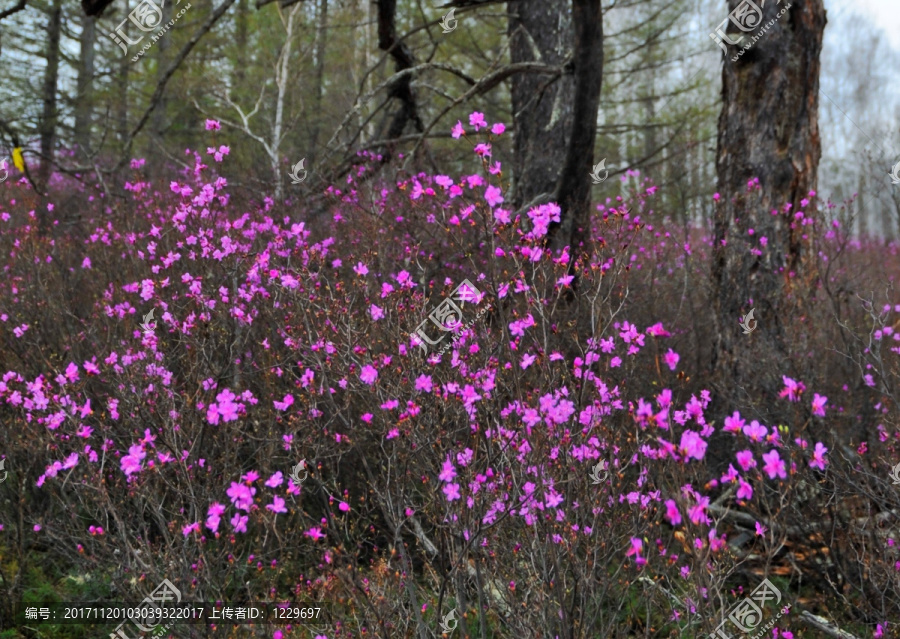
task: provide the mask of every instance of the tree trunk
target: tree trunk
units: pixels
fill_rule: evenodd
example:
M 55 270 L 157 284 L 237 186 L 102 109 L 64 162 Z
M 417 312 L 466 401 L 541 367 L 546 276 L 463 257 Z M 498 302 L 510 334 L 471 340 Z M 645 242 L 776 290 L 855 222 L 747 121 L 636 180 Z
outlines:
M 168 106 L 169 102 L 168 93 L 164 92 L 154 109 L 151 123 L 152 133 L 160 146 L 164 148 L 164 142 L 166 137 Z M 156 53 L 156 72 L 157 84 L 163 83 L 169 63 L 168 51 L 171 45 L 172 30 L 170 29 L 161 35 L 155 43 Z M 173 17 L 173 2 L 168 2 L 162 8 L 161 28 L 165 29 Z M 165 160 L 164 156 L 157 152 L 149 153 L 151 158 L 157 158 L 152 161 L 156 171 L 162 171 Z
M 594 153 L 604 57 L 603 52 L 603 20 L 601 0 L 572 0 L 572 14 L 575 27 L 574 62 L 574 105 L 572 126 L 564 165 L 558 181 L 555 196 L 561 210 L 561 221 L 559 225 L 550 229 L 551 234 L 550 241 L 552 247 L 556 250 L 568 245 L 572 250 L 572 258 L 576 248 L 587 243 L 590 237 L 591 172 L 593 168 Z
M 314 50 L 315 60 L 315 89 L 313 127 L 311 135 L 311 157 L 310 162 L 314 163 L 319 151 L 318 146 L 322 122 L 322 102 L 324 91 L 324 62 L 327 39 L 326 34 L 328 15 L 328 0 L 318 0 L 316 20 L 316 30 Z
M 412 52 L 406 44 L 398 39 L 396 33 L 396 0 L 377 0 L 378 45 L 381 50 L 389 53 L 395 62 L 395 73 L 414 67 L 415 61 Z M 400 108 L 395 113 L 386 132 L 381 139 L 392 140 L 401 136 L 410 120 L 414 123 L 418 131 L 423 131 L 424 127 L 419 114 L 415 95 L 412 89 L 413 76 L 408 75 L 391 85 L 388 90 L 390 97 L 400 101 Z M 389 152 L 384 151 L 386 161 Z
M 239 0 L 237 9 L 236 22 L 235 42 L 236 46 L 236 63 L 233 73 L 233 85 L 237 87 L 243 87 L 243 83 L 245 79 L 245 68 L 247 64 L 248 20 L 248 13 L 247 0 Z
M 544 75 L 523 73 L 514 75 L 511 82 L 511 101 L 514 131 L 512 173 L 514 178 L 511 200 L 513 206 L 518 209 L 526 205 L 542 194 L 551 196 L 555 189 L 560 170 L 565 160 L 567 136 L 572 129 L 574 89 L 574 80 L 569 76 L 560 77 L 550 84 Z M 574 37 L 573 26 L 567 0 L 523 0 L 507 3 L 509 44 L 511 62 L 541 62 L 551 65 L 562 65 L 571 50 Z
M 788 3 L 768 2 L 763 10 L 758 40 L 738 58 L 738 47 L 730 46 L 723 63 L 722 109 L 718 124 L 717 167 L 719 200 L 714 215 L 714 241 L 712 273 L 715 330 L 714 369 L 725 393 L 740 387 L 745 399 L 768 403 L 780 386 L 786 363 L 785 324 L 789 319 L 790 288 L 801 265 L 801 238 L 804 228 L 792 222 L 796 212 L 814 213 L 800 204 L 816 187 L 818 165 L 821 153 L 818 125 L 818 100 L 821 47 L 826 20 L 823 0 Z M 738 321 L 753 307 L 758 330 L 750 335 L 742 334 Z M 748 181 L 759 177 L 759 189 L 748 189 Z M 729 0 L 730 12 L 741 0 Z M 767 247 L 760 246 L 761 236 L 768 238 Z M 790 6 L 786 14 L 776 19 L 778 12 Z M 760 256 L 752 255 L 751 249 L 763 250 Z M 768 411 L 766 404 L 759 404 L 760 411 Z
M 41 160 L 38 177 L 41 188 L 46 189 L 51 172 L 58 113 L 57 108 L 57 90 L 60 50 L 61 17 L 62 13 L 60 0 L 54 0 L 51 6 L 47 30 L 47 45 L 46 54 L 47 64 L 45 72 L 42 92 L 43 108 L 40 126 L 40 142 Z
M 95 50 L 95 18 L 91 16 L 84 16 L 80 38 L 80 50 L 81 54 L 77 81 L 78 91 L 75 103 L 75 140 L 78 146 L 79 153 L 84 157 L 88 157 L 90 153 L 91 130 L 93 111 L 93 85 Z
M 129 135 L 128 126 L 128 98 L 129 76 L 129 59 L 126 54 L 120 57 L 119 66 L 116 75 L 116 86 L 118 98 L 116 105 L 116 113 L 115 117 L 117 134 L 118 139 L 123 146 L 127 144 Z M 125 16 L 130 13 L 130 0 L 125 0 L 124 5 Z
M 856 202 L 858 233 L 858 237 L 861 241 L 867 239 L 869 235 L 868 222 L 868 216 L 866 210 L 866 198 L 865 194 L 866 184 L 865 173 L 861 172 L 859 178 L 859 183 L 858 196 Z
M 82 7 L 86 15 L 95 17 L 100 15 L 106 8 L 114 2 L 114 0 L 81 0 Z

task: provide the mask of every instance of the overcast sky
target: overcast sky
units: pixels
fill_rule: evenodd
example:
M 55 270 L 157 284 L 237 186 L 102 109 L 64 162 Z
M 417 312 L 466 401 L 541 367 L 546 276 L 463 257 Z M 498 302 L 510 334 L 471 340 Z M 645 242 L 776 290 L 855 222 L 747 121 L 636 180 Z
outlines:
M 900 1 L 896 0 L 825 0 L 830 24 L 835 16 L 839 16 L 847 10 L 852 11 L 868 16 L 883 29 L 894 48 L 900 50 Z

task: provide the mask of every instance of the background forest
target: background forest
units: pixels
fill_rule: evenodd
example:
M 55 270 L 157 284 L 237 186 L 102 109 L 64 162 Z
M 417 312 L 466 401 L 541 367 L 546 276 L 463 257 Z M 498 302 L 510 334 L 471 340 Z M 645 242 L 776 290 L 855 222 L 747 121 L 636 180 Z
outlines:
M 1 0 L 0 5 L 0 549 L 0 637 L 434 637 L 900 637 L 900 296 L 895 289 L 900 231 L 900 39 L 853 2 L 718 0 L 415 0 Z M 62 602 L 140 602 L 164 583 L 184 602 L 319 603 L 328 615 L 312 624 L 67 625 L 25 616 L 26 609 Z

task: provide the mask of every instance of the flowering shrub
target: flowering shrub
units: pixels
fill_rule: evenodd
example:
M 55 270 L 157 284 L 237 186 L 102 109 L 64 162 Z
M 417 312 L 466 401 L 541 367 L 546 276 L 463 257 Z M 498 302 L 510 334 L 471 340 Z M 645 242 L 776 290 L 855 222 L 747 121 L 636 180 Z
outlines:
M 791 419 L 765 423 L 741 406 L 729 406 L 717 424 L 710 387 L 692 361 L 703 335 L 667 316 L 688 277 L 699 282 L 710 241 L 699 233 L 679 243 L 653 209 L 657 189 L 633 171 L 622 178 L 623 193 L 596 209 L 593 247 L 569 268 L 569 254 L 552 255 L 543 241 L 561 209 L 551 202 L 520 213 L 505 207 L 502 163 L 491 156 L 491 142 L 506 130 L 475 112 L 452 136 L 470 141 L 482 170 L 457 177 L 420 173 L 395 182 L 361 179 L 369 169 L 363 161 L 343 188 L 329 187 L 330 220 L 302 220 L 303 208 L 232 201 L 227 183 L 195 152 L 193 167 L 160 192 L 141 180 L 138 161 L 121 203 L 93 197 L 70 231 L 46 236 L 35 226 L 34 195 L 20 185 L 8 185 L 0 245 L 6 258 L 2 290 L 1 446 L 12 481 L 0 486 L 0 553 L 4 587 L 18 600 L 17 574 L 46 554 L 67 573 L 125 590 L 134 601 L 166 577 L 193 601 L 278 601 L 296 599 L 335 602 L 335 620 L 317 636 L 414 636 L 455 608 L 468 632 L 503 636 L 695 636 L 713 631 L 730 606 L 770 574 L 788 601 L 811 601 L 790 567 L 802 562 L 818 602 L 842 608 L 847 625 L 877 633 L 900 612 L 900 562 L 896 550 L 898 493 L 885 482 L 890 463 L 899 460 L 895 393 L 898 333 L 888 320 L 900 307 L 874 313 L 875 302 L 847 311 L 847 344 L 871 334 L 867 347 L 849 347 L 844 356 L 865 371 L 853 389 L 809 364 L 802 382 L 785 361 L 782 391 L 766 399 Z M 463 319 L 441 353 L 410 335 L 467 278 L 480 293 L 462 304 Z M 845 258 L 848 240 L 832 231 L 815 236 L 821 260 Z M 849 429 L 863 419 L 880 438 L 877 457 Z M 139 319 L 153 308 L 161 319 L 153 332 L 142 332 Z M 297 484 L 290 472 L 300 459 L 309 460 L 309 477 Z M 268 636 L 304 636 L 305 629 L 253 629 Z M 802 623 L 789 614 L 777 623 L 798 635 Z M 612 471 L 597 484 L 589 473 L 601 461 Z M 206 150 L 215 163 L 227 162 L 228 146 Z M 829 278 L 850 278 L 840 264 Z M 803 342 L 809 354 L 826 346 Z

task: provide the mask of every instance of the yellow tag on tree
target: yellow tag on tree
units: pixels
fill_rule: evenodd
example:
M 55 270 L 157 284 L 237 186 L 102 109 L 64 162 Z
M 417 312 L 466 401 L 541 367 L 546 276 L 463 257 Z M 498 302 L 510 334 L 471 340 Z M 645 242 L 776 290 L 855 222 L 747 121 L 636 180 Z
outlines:
M 14 165 L 20 172 L 25 173 L 25 164 L 23 155 L 20 147 L 14 148 L 12 157 Z

